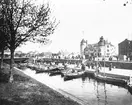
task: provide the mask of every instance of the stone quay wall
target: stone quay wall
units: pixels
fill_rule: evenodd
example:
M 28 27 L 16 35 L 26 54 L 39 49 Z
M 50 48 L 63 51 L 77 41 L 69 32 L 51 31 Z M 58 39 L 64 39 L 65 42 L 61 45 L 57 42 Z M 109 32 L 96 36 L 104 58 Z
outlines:
M 105 64 L 105 67 L 109 67 L 112 62 L 112 67 L 118 68 L 121 69 L 132 69 L 132 62 L 118 61 L 105 61 L 105 62 L 104 64 L 104 61 L 99 61 L 99 62 L 103 67 L 104 65 Z

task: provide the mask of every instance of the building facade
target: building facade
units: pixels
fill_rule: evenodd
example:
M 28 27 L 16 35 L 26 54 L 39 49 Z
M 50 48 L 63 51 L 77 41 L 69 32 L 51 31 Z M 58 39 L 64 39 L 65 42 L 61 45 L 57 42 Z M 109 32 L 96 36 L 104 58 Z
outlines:
M 81 54 L 85 56 L 86 59 L 90 59 L 91 60 L 98 56 L 99 57 L 103 58 L 104 57 L 109 57 L 107 58 L 112 57 L 114 56 L 116 51 L 115 46 L 111 44 L 111 43 L 106 40 L 104 40 L 103 36 L 101 36 L 98 43 L 92 44 L 88 44 L 87 42 L 86 47 L 84 45 L 83 48 L 81 47 L 80 46 Z M 80 41 L 82 42 L 85 40 Z
M 127 56 L 127 59 L 128 57 L 131 61 L 132 59 L 132 41 L 127 39 L 126 39 L 118 44 L 118 48 L 119 56 L 123 55 Z
M 111 44 L 111 43 L 106 40 L 105 41 L 103 37 L 100 37 L 100 39 L 98 43 L 98 53 L 99 57 L 110 57 L 114 56 L 116 52 L 114 51 L 116 51 L 115 46 Z
M 83 39 L 82 39 L 80 43 L 80 53 L 81 57 L 84 57 L 84 49 L 85 49 L 87 45 L 87 41 Z

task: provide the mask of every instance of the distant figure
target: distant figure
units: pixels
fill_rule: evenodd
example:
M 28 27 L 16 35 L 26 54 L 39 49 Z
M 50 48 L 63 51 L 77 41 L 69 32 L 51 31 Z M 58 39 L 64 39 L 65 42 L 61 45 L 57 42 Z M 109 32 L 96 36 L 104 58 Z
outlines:
M 68 69 L 67 63 L 64 63 L 64 68 L 65 70 Z
M 90 64 L 88 62 L 86 66 L 89 68 L 90 68 Z
M 91 64 L 92 69 L 94 69 L 95 64 L 94 63 L 93 61 Z
M 75 71 L 73 68 L 71 72 L 74 73 Z
M 99 62 L 98 67 L 101 71 L 102 67 L 101 69 L 101 64 Z
M 111 72 L 112 68 L 112 63 L 110 63 L 109 69 Z
M 99 67 L 96 67 L 96 72 L 99 73 L 100 71 L 99 72 Z
M 80 68 L 84 71 L 85 70 L 85 66 L 82 62 L 82 67 Z

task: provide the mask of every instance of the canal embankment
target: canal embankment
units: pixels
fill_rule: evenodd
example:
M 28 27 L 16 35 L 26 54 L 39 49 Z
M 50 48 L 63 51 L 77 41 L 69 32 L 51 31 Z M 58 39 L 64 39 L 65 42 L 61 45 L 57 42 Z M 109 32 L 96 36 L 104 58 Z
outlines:
M 66 95 L 63 95 L 58 92 L 46 85 L 41 83 L 33 78 L 29 76 L 22 71 L 18 69 L 15 68 L 13 71 L 14 82 L 12 83 L 2 83 L 1 81 L 0 90 L 0 104 L 3 105 L 36 105 L 36 104 L 43 105 L 78 105 L 82 102 L 77 101 L 80 100 L 72 96 L 76 99 L 72 100 L 71 96 L 69 97 L 70 96 L 64 92 L 63 93 L 63 94 L 65 93 Z M 6 69 L 4 69 L 4 72 L 8 70 L 9 70 L 6 66 Z M 67 97 L 65 96 L 67 95 Z
M 83 100 L 82 100 L 79 98 L 61 89 L 57 88 L 52 85 L 47 83 L 45 84 L 41 83 L 41 81 L 37 81 L 39 80 L 35 79 L 34 74 L 35 76 L 35 72 L 34 71 L 29 69 L 22 71 L 22 70 L 15 67 L 14 69 L 15 73 L 16 75 L 16 73 L 24 76 L 28 76 L 30 78 L 34 81 L 38 82 L 40 84 L 45 86 L 45 85 L 52 89 L 56 92 L 59 92 L 57 93 L 63 95 L 62 98 L 63 96 L 67 99 L 68 97 L 69 100 L 73 100 L 73 102 L 76 102 L 80 104 L 81 105 L 90 105 L 90 104 L 86 102 Z M 65 105 L 70 105 L 68 103 Z
M 128 70 L 126 69 L 132 70 L 132 62 L 128 61 L 104 61 L 106 62 L 102 61 L 99 61 L 99 62 L 102 66 L 109 67 L 112 63 L 112 67 L 115 68 L 119 69 L 123 69 L 126 70 L 124 69 Z

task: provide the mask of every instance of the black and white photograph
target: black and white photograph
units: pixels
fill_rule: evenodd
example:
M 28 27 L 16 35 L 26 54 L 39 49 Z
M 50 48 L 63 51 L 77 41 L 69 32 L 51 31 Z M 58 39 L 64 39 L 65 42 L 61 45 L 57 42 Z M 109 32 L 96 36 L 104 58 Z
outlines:
M 0 0 L 0 105 L 132 105 L 132 0 Z

